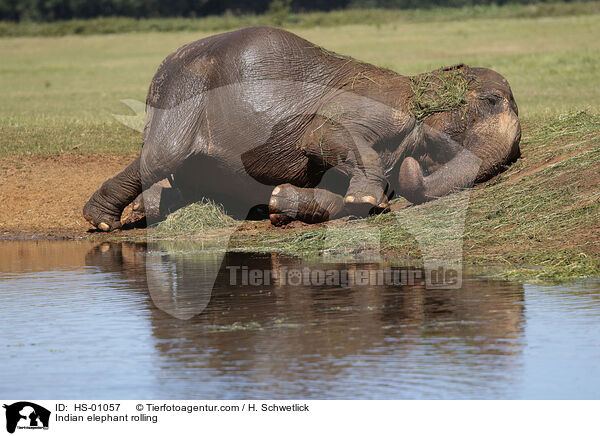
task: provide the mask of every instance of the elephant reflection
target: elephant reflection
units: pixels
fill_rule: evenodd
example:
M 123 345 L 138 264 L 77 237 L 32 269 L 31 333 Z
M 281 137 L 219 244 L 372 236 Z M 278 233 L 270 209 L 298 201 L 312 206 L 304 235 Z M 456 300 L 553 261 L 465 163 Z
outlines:
M 504 355 L 500 365 L 516 365 L 521 348 L 524 321 L 523 310 L 524 290 L 520 284 L 489 280 L 464 280 L 462 290 L 427 290 L 420 284 L 409 286 L 365 286 L 343 287 L 283 285 L 278 278 L 258 285 L 244 285 L 240 279 L 233 283 L 231 270 L 279 271 L 286 269 L 318 268 L 330 270 L 356 268 L 369 271 L 379 269 L 380 265 L 367 263 L 358 265 L 306 263 L 296 258 L 272 254 L 226 253 L 218 265 L 209 257 L 194 258 L 191 242 L 181 244 L 167 243 L 163 244 L 161 273 L 168 284 L 159 294 L 151 296 L 156 307 L 152 307 L 151 321 L 157 349 L 171 364 L 191 368 L 209 368 L 225 373 L 230 370 L 266 373 L 284 379 L 295 376 L 289 365 L 303 366 L 318 365 L 319 371 L 334 375 L 340 371 L 336 362 L 376 353 L 395 355 L 397 365 L 412 365 L 409 356 L 424 343 L 452 365 L 461 356 L 463 366 L 474 368 L 481 363 L 480 356 Z M 147 244 L 119 243 L 103 243 L 93 248 L 86 256 L 86 263 L 123 276 L 123 283 L 133 291 L 147 293 L 148 282 L 157 278 L 146 273 Z M 207 270 L 217 268 L 215 283 L 208 297 L 195 286 Z M 189 317 L 198 307 L 204 308 L 197 315 Z M 184 314 L 175 318 L 168 313 Z

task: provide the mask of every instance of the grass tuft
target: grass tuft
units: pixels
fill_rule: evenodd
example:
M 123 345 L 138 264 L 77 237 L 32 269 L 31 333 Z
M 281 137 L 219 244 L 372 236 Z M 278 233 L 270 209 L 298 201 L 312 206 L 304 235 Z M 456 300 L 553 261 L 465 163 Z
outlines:
M 466 103 L 467 92 L 471 81 L 464 72 L 458 69 L 446 70 L 441 69 L 427 73 L 418 75 L 411 78 L 411 90 L 413 94 L 413 98 L 409 108 L 409 112 L 418 119 L 422 119 L 433 113 L 444 112 L 460 108 Z
M 202 201 L 191 204 L 170 214 L 165 221 L 159 223 L 153 230 L 153 235 L 160 237 L 192 237 L 196 235 L 221 229 L 230 228 L 240 224 L 238 221 L 226 214 L 222 206 L 211 200 L 202 199 Z
M 591 277 L 598 277 L 598 272 L 600 268 L 600 263 L 597 258 L 594 258 L 582 253 L 575 256 L 567 250 L 552 254 L 555 259 L 551 265 L 543 265 L 540 267 L 528 267 L 510 268 L 499 275 L 504 278 L 514 279 L 537 280 L 547 282 L 559 283 L 569 281 L 576 279 L 587 279 Z

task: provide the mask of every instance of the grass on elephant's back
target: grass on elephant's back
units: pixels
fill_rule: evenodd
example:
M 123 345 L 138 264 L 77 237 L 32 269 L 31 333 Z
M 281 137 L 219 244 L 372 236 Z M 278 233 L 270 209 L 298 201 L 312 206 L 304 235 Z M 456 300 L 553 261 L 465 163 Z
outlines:
M 409 112 L 418 119 L 421 120 L 434 113 L 450 111 L 459 108 L 465 104 L 467 100 L 467 93 L 471 80 L 461 69 L 447 69 L 445 68 L 427 73 L 420 74 L 411 78 L 411 90 L 413 94 L 409 108 Z

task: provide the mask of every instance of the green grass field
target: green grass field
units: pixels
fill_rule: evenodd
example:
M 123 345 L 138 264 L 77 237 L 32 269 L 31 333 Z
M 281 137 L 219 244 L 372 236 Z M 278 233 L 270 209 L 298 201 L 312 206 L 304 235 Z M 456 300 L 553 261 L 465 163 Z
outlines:
M 491 185 L 475 191 L 469 208 L 465 245 L 465 257 L 469 262 L 514 265 L 542 265 L 541 269 L 525 274 L 548 278 L 600 276 L 599 187 L 595 178 L 600 160 L 600 14 L 513 18 L 498 18 L 488 13 L 461 21 L 442 19 L 429 20 L 388 19 L 382 24 L 349 24 L 324 27 L 288 26 L 292 31 L 331 50 L 395 70 L 403 74 L 413 74 L 460 62 L 492 68 L 503 74 L 512 86 L 524 128 L 522 145 L 523 159 Z M 130 154 L 140 149 L 141 134 L 118 123 L 111 114 L 134 115 L 120 100 L 131 99 L 143 101 L 151 78 L 161 60 L 177 47 L 208 34 L 195 31 L 80 36 L 0 38 L 0 85 L 3 95 L 0 111 L 0 157 L 13 159 L 25 156 L 93 152 Z M 390 225 L 384 248 L 398 255 L 417 255 L 402 230 Z M 301 254 L 302 246 L 294 233 L 253 242 L 255 247 L 280 246 Z M 309 235 L 300 239 L 311 242 Z
M 207 35 L 203 33 L 180 32 L 176 33 L 157 33 L 0 39 L 0 87 L 3 97 L 0 113 L 0 154 L 42 154 L 74 151 L 91 152 L 129 153 L 139 148 L 140 136 L 134 131 L 120 125 L 110 114 L 134 114 L 119 101 L 126 99 L 144 100 L 148 85 L 160 61 L 170 52 L 183 44 Z M 352 25 L 324 28 L 294 29 L 297 33 L 330 49 L 407 74 L 413 74 L 460 62 L 493 68 L 502 73 L 511 84 L 525 122 L 535 122 L 573 110 L 586 110 L 597 114 L 600 100 L 600 15 L 527 19 L 473 19 L 463 22 L 403 23 L 379 25 Z

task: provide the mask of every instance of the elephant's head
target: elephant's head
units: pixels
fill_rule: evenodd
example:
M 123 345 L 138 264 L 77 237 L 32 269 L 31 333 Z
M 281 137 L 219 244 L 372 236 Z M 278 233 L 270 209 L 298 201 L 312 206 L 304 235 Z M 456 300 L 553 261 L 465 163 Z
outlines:
M 507 80 L 497 72 L 486 68 L 472 68 L 461 65 L 453 68 L 462 72 L 469 80 L 466 101 L 460 108 L 448 111 L 432 113 L 424 118 L 423 123 L 435 129 L 445 133 L 460 145 L 458 153 L 450 156 L 445 152 L 437 153 L 436 147 L 425 147 L 425 151 L 414 158 L 406 159 L 399 172 L 400 193 L 412 201 L 418 203 L 445 195 L 455 189 L 467 187 L 476 182 L 484 181 L 503 171 L 507 165 L 515 161 L 520 155 L 521 126 L 518 117 L 518 108 Z

